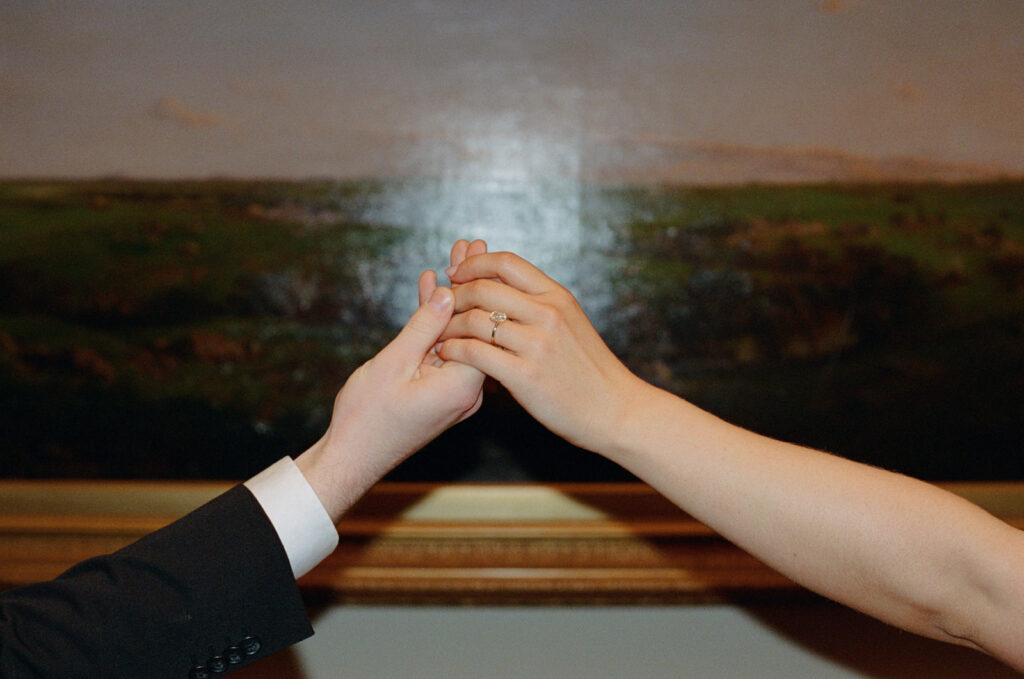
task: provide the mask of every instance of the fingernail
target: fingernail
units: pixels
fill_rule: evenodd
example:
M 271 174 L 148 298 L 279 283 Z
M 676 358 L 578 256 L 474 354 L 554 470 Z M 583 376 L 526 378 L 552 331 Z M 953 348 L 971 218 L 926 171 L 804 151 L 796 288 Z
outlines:
M 440 313 L 446 311 L 451 302 L 452 298 L 448 289 L 439 287 L 434 290 L 428 301 L 429 306 L 435 311 Z
M 449 277 L 447 278 L 451 279 L 451 277 L 456 271 L 458 267 L 456 265 L 452 265 L 445 269 L 445 274 Z

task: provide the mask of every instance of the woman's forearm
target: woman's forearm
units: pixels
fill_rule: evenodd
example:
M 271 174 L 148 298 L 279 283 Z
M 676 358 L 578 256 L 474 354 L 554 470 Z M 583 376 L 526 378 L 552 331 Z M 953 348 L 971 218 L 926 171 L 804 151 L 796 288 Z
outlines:
M 939 639 L 982 648 L 1024 669 L 1024 534 L 963 499 L 927 483 L 817 451 L 763 437 L 727 423 L 666 392 L 645 384 L 634 391 L 605 454 L 643 479 L 689 513 L 795 581 L 819 593 L 908 630 Z
M 766 438 L 729 424 L 635 377 L 606 347 L 571 294 L 531 264 L 508 252 L 469 257 L 451 273 L 458 311 L 442 338 L 439 356 L 473 366 L 500 381 L 537 420 L 576 445 L 598 452 L 627 468 L 707 525 L 802 585 L 900 627 L 923 635 L 983 649 L 1024 671 L 1024 535 L 966 501 L 929 484 L 823 453 Z M 490 312 L 505 311 L 499 321 Z

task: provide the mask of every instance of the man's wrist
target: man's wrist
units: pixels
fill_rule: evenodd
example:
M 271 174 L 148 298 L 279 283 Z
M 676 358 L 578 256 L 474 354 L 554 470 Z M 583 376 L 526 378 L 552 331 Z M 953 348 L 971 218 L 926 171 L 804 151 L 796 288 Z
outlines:
M 356 459 L 352 456 L 342 454 L 346 451 L 367 449 L 365 443 L 339 434 L 329 441 L 326 435 L 295 459 L 295 463 L 333 522 L 337 522 L 379 479 L 383 474 L 376 473 L 371 465 L 366 464 L 366 460 Z

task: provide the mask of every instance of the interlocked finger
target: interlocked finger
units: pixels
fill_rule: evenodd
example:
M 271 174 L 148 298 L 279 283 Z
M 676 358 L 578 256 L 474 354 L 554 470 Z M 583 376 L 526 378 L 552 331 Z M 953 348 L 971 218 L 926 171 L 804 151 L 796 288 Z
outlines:
M 471 337 L 511 351 L 516 351 L 522 342 L 523 326 L 507 315 L 505 319 L 501 320 L 500 312 L 491 312 L 481 309 L 472 309 L 455 315 L 442 335 L 440 341 L 452 338 Z
M 536 299 L 534 295 L 527 294 L 498 281 L 487 279 L 481 279 L 458 285 L 456 289 L 456 313 L 475 308 L 485 310 L 488 314 L 495 309 L 505 312 L 509 318 L 524 324 L 535 323 L 536 307 Z

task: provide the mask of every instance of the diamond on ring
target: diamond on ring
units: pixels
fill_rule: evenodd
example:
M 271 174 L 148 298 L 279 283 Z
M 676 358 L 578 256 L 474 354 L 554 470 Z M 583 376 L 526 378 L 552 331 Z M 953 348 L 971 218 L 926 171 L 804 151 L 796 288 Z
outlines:
M 499 325 L 509 319 L 506 313 L 502 311 L 495 310 L 490 313 L 489 318 L 494 324 L 491 331 L 490 342 L 491 345 L 496 345 L 495 335 Z

